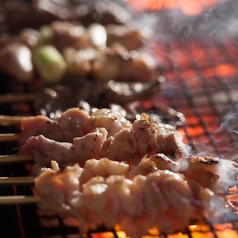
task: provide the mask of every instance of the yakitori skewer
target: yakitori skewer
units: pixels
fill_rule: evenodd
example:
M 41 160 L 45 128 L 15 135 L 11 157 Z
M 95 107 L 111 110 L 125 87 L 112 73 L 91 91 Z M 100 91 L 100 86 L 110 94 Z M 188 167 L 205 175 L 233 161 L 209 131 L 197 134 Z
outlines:
M 40 198 L 32 196 L 17 195 L 13 195 L 11 196 L 0 196 L 0 205 L 6 205 L 23 204 L 27 204 L 36 203 L 40 201 Z
M 22 102 L 27 102 L 32 101 L 36 98 L 37 94 L 33 93 L 27 93 L 15 94 L 17 93 L 13 94 L 9 93 L 8 94 L 2 95 L 0 95 L 0 104 L 6 104 Z
M 35 178 L 33 177 L 0 177 L 0 185 L 18 184 L 34 184 Z
M 19 136 L 19 134 L 15 133 L 9 133 L 5 134 L 0 134 L 0 142 L 13 142 L 18 140 Z
M 24 116 L 14 116 L 4 115 L 0 115 L 0 125 L 5 126 L 16 125 L 20 125 L 22 119 L 27 118 Z
M 29 162 L 33 161 L 32 157 L 27 155 L 1 155 L 0 158 L 0 164 L 3 163 L 12 163 L 25 162 Z

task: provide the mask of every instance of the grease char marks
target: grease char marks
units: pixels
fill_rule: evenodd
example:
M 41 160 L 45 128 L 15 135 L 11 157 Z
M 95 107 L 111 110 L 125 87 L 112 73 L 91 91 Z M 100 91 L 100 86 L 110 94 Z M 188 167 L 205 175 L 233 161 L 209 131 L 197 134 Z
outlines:
M 116 133 L 114 137 L 110 137 L 106 140 L 102 146 L 102 151 L 101 149 L 102 155 L 103 157 L 107 157 L 113 160 L 122 161 L 126 161 L 131 164 L 135 164 L 140 160 L 140 156 L 137 152 L 137 143 L 134 136 L 131 132 L 131 131 L 127 129 L 124 129 L 117 133 Z
M 106 157 L 112 160 L 121 161 L 126 161 L 132 166 L 139 163 L 142 158 L 147 155 L 152 155 L 158 153 L 163 153 L 175 161 L 186 157 L 189 152 L 187 145 L 184 144 L 179 134 L 177 134 L 175 129 L 169 126 L 169 128 L 165 125 L 156 126 L 147 115 L 143 114 L 140 119 L 137 120 L 133 123 L 132 128 L 123 128 L 122 124 L 116 120 L 113 120 L 107 117 L 106 118 L 99 116 L 99 121 L 92 119 L 96 124 L 91 123 L 91 132 L 83 136 L 75 137 L 70 147 L 66 144 L 58 145 L 62 142 L 54 142 L 54 144 L 61 148 L 62 153 L 58 153 L 59 158 L 55 158 L 56 161 L 63 161 L 67 164 L 68 163 L 77 162 L 83 165 L 87 159 Z M 55 156 L 53 151 L 45 151 L 44 147 L 39 148 L 39 145 L 34 146 L 37 140 L 36 138 L 30 138 L 19 152 L 21 154 L 30 154 L 33 158 L 37 155 L 37 162 L 40 163 L 40 155 L 46 154 L 49 157 Z M 61 157 L 65 154 L 69 154 L 65 151 L 70 149 L 74 153 L 68 153 L 73 157 L 63 158 Z M 108 137 L 108 130 L 112 133 L 113 126 L 116 126 L 115 134 Z M 42 136 L 41 137 L 42 145 L 48 143 L 48 139 Z M 105 125 L 106 129 L 103 127 L 95 127 L 98 126 L 104 126 Z M 109 126 L 108 120 L 112 122 Z M 44 164 L 45 164 L 45 158 L 43 158 Z M 127 124 L 131 127 L 130 123 Z M 37 152 L 38 149 L 41 153 Z M 32 148 L 36 150 L 35 152 Z
M 82 164 L 89 159 L 94 159 L 92 158 L 98 159 L 102 157 L 101 154 L 101 148 L 107 136 L 107 132 L 105 128 L 98 128 L 100 129 L 95 129 L 95 131 L 89 133 L 82 137 L 78 137 L 74 138 L 73 142 L 74 144 L 76 158 L 76 162 L 80 160 L 80 164 Z
M 171 159 L 169 157 L 162 153 L 158 153 L 156 154 L 150 155 L 150 160 L 155 164 L 158 169 L 163 170 L 178 171 L 179 169 L 179 164 L 178 162 Z M 181 163 L 183 163 L 183 160 L 181 160 Z
M 148 115 L 143 112 L 139 120 L 135 120 L 133 124 L 133 134 L 135 135 L 137 142 L 138 153 L 142 156 L 147 155 L 152 155 L 158 153 L 162 153 L 176 160 L 182 159 L 187 157 L 189 153 L 189 147 L 183 142 L 183 138 L 181 136 L 176 130 L 175 128 L 169 125 L 165 124 L 158 124 L 154 123 Z
M 142 117 L 138 120 L 135 120 L 132 127 L 132 131 L 136 139 L 137 143 L 137 149 L 139 154 L 144 155 L 152 153 L 156 150 L 157 140 L 157 129 L 155 126 L 155 125 L 151 119 L 147 114 L 144 113 L 140 116 Z
M 101 128 L 82 137 L 77 137 L 74 139 L 74 143 L 64 142 L 60 142 L 48 139 L 42 135 L 30 137 L 25 145 L 22 146 L 19 151 L 19 154 L 27 154 L 32 156 L 35 162 L 40 164 L 40 165 L 49 167 L 51 160 L 55 160 L 61 167 L 67 164 L 77 163 L 83 166 L 85 162 L 89 159 L 97 158 L 98 159 L 102 157 L 100 152 L 101 146 L 104 141 L 106 137 L 107 133 L 105 129 Z
M 163 125 L 158 127 L 157 136 L 157 144 L 159 148 L 157 148 L 157 152 L 163 153 L 172 158 L 183 159 L 181 158 L 186 158 L 189 154 L 189 148 L 183 141 L 183 139 L 179 133 L 173 127 L 173 130 L 170 126 L 168 127 L 169 126 L 165 124 Z
M 237 176 L 238 172 L 238 167 L 236 162 L 225 159 L 221 159 L 216 157 L 207 156 L 201 157 L 203 156 L 193 156 L 188 158 L 188 168 L 184 169 L 181 169 L 181 172 L 185 174 L 185 176 L 193 180 L 198 181 L 199 184 L 210 189 L 218 191 L 222 191 L 226 187 L 233 186 Z

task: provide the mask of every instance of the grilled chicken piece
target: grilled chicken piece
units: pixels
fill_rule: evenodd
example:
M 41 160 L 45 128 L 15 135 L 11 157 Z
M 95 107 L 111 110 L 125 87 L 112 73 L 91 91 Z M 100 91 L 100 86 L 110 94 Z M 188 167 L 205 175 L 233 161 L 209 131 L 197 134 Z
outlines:
M 61 116 L 56 118 L 56 120 L 52 120 L 45 116 L 34 116 L 22 119 L 21 124 L 21 134 L 18 142 L 20 147 L 24 144 L 30 136 L 43 135 L 48 138 L 63 142 L 72 142 L 75 137 L 84 135 L 88 132 L 84 126 L 85 123 L 89 118 L 87 111 L 76 108 L 70 108 L 64 112 Z
M 71 205 L 78 200 L 80 191 L 79 190 L 79 186 L 80 184 L 78 179 L 83 170 L 77 165 L 73 166 L 69 166 L 64 169 L 60 171 L 53 171 L 47 170 L 42 172 L 40 176 L 36 179 L 35 188 L 37 190 L 37 194 L 40 190 L 40 196 L 45 202 L 41 204 L 41 209 L 48 209 L 49 205 L 53 211 L 60 215 L 65 214 L 63 215 L 72 216 L 70 206 L 66 206 L 67 203 Z
M 72 156 L 73 159 L 74 157 L 74 162 L 77 163 L 79 159 L 80 160 L 80 164 L 84 164 L 88 159 L 93 159 L 93 158 L 97 159 L 101 158 L 101 149 L 102 145 L 106 139 L 107 137 L 107 132 L 105 128 L 98 128 L 93 131 L 95 132 L 91 132 L 82 137 L 78 137 L 74 138 L 73 142 L 74 146 L 74 150 Z M 70 162 L 70 157 L 68 159 Z
M 115 2 L 109 2 L 106 4 L 103 2 L 99 2 L 94 5 L 90 4 L 88 5 L 84 3 L 77 1 L 71 1 L 63 0 L 59 1 L 49 0 L 35 0 L 30 3 L 31 4 L 20 1 L 11 0 L 4 3 L 2 3 L 1 7 L 3 10 L 4 15 L 6 19 L 7 27 L 11 30 L 16 31 L 22 28 L 26 27 L 30 27 L 37 28 L 43 25 L 49 24 L 53 21 L 58 20 L 76 20 L 82 22 L 86 25 L 89 25 L 94 22 L 98 22 L 102 24 L 125 24 L 131 20 L 131 16 L 127 10 L 119 4 Z
M 177 161 L 172 160 L 164 154 L 160 153 L 161 154 L 154 154 L 149 157 L 151 161 L 147 159 L 141 161 L 137 168 L 138 169 L 142 170 L 145 175 L 147 171 L 153 171 L 153 165 L 155 165 L 156 169 L 164 170 L 168 170 L 181 173 L 191 180 L 196 182 L 203 187 L 209 188 L 213 191 L 220 192 L 224 191 L 224 188 L 228 188 L 234 185 L 238 171 L 238 166 L 236 162 L 216 157 L 206 156 L 190 156 L 185 159 Z M 136 169 L 133 173 L 137 173 Z
M 93 129 L 102 127 L 106 129 L 108 133 L 108 137 L 112 136 L 121 130 L 126 128 L 130 129 L 132 125 L 130 121 L 128 120 L 118 111 L 105 108 L 100 108 L 102 109 L 96 109 L 92 111 L 89 118 L 85 123 L 85 127 L 89 129 L 89 131 L 93 130 Z
M 49 167 L 52 160 L 54 160 L 62 166 L 66 164 L 77 163 L 83 166 L 85 162 L 89 159 L 97 158 L 96 159 L 101 158 L 101 146 L 105 140 L 107 133 L 105 129 L 101 128 L 102 129 L 97 129 L 93 132 L 91 132 L 86 135 L 82 137 L 76 137 L 74 140 L 74 144 L 66 142 L 58 142 L 47 138 L 42 135 L 38 136 L 33 136 L 28 139 L 27 143 L 20 148 L 19 154 L 26 154 L 31 155 L 35 162 L 40 164 L 40 165 Z
M 227 188 L 233 185 L 235 180 L 238 173 L 238 167 L 236 162 L 225 159 L 221 159 L 217 157 L 205 156 L 193 156 L 188 159 L 188 167 L 181 167 L 180 171 L 187 177 L 192 180 L 198 181 L 201 186 L 207 187 L 213 190 L 218 191 L 223 191 L 225 186 Z
M 114 134 L 124 128 L 131 128 L 131 123 L 115 108 L 114 110 L 105 108 L 98 109 L 94 108 L 92 112 L 90 107 L 88 111 L 80 108 L 70 108 L 63 113 L 54 120 L 51 119 L 45 116 L 34 116 L 27 118 L 22 119 L 21 124 L 21 134 L 19 140 L 19 146 L 24 145 L 28 138 L 32 136 L 43 135 L 48 138 L 61 142 L 68 142 L 72 143 L 75 137 L 82 137 L 88 133 L 93 131 L 97 128 L 102 127 L 106 128 L 109 136 Z
M 54 139 L 58 141 L 63 141 L 64 139 L 64 132 L 59 126 L 59 125 L 49 118 L 44 116 L 34 116 L 26 118 L 25 118 L 21 120 L 21 128 L 20 137 L 18 141 L 18 144 L 20 147 L 25 144 L 28 138 L 32 136 L 41 135 L 41 134 L 46 136 L 47 138 Z
M 103 82 L 107 82 L 111 80 L 118 82 L 143 82 L 141 83 L 151 82 L 155 81 L 155 80 L 158 75 L 158 70 L 156 67 L 156 63 L 154 58 L 150 55 L 146 53 L 141 53 L 133 51 L 129 52 L 123 47 L 119 44 L 115 44 L 110 48 L 105 48 L 102 53 L 100 58 L 99 56 L 94 62 L 93 60 L 92 69 L 92 75 L 97 79 Z
M 150 157 L 146 157 L 142 158 L 140 162 L 138 164 L 132 171 L 130 174 L 130 177 L 136 177 L 134 176 L 141 174 L 139 175 L 147 176 L 149 174 L 158 170 L 158 168 L 155 163 L 154 163 Z
M 89 132 L 91 130 L 89 130 L 85 127 L 85 123 L 89 120 L 90 116 L 88 111 L 80 109 L 81 108 L 69 108 L 71 109 L 67 109 L 62 115 L 57 118 L 56 117 L 55 123 L 59 125 L 59 126 L 64 132 L 65 141 L 70 142 L 72 142 L 74 138 L 79 136 L 83 136 Z
M 163 233 L 172 233 L 176 231 L 183 231 L 195 217 L 201 223 L 204 219 L 215 218 L 219 215 L 213 210 L 214 204 L 220 206 L 219 216 L 232 212 L 232 208 L 226 198 L 213 193 L 210 189 L 201 187 L 195 181 L 191 181 L 181 174 L 166 170 L 159 170 L 152 172 L 145 176 L 140 174 L 135 175 L 133 178 L 125 178 L 128 167 L 121 163 L 111 161 L 104 158 L 100 161 L 95 160 L 89 161 L 85 168 L 81 168 L 77 165 L 67 167 L 63 169 L 55 171 L 44 171 L 36 178 L 35 185 L 35 194 L 42 198 L 40 203 L 38 204 L 40 209 L 53 212 L 65 217 L 74 217 L 79 221 L 81 230 L 98 228 L 102 224 L 109 228 L 113 228 L 116 224 L 121 226 L 130 237 L 135 238 L 140 237 L 146 233 L 149 228 L 156 227 Z M 95 169 L 95 174 L 91 173 Z M 119 171 L 115 170 L 118 166 Z
M 126 176 L 129 171 L 129 165 L 123 162 L 112 161 L 106 158 L 102 158 L 98 160 L 94 159 L 87 160 L 84 166 L 83 172 L 82 173 L 80 177 L 80 180 L 81 184 L 85 184 L 87 182 L 92 178 L 96 176 L 101 176 L 105 178 L 110 176 L 111 175 L 124 175 Z
M 156 153 L 163 153 L 175 160 L 177 160 L 188 157 L 189 151 L 189 147 L 185 144 L 183 142 L 182 138 L 174 128 L 167 125 L 157 125 L 144 113 L 142 114 L 140 119 L 134 121 L 131 128 L 121 129 L 121 124 L 124 120 L 120 121 L 114 120 L 110 121 L 114 123 L 115 128 L 119 125 L 118 133 L 114 130 L 115 134 L 108 137 L 107 127 L 112 134 L 111 125 L 108 126 L 108 117 L 104 115 L 105 110 L 99 110 L 103 117 L 99 116 L 99 125 L 102 126 L 104 121 L 105 127 L 99 127 L 99 129 L 95 123 L 95 129 L 81 137 L 76 137 L 73 139 L 73 143 L 63 143 L 48 139 L 42 135 L 30 137 L 24 145 L 20 148 L 19 153 L 22 154 L 28 154 L 32 156 L 34 160 L 40 164 L 48 166 L 51 160 L 56 160 L 62 166 L 61 162 L 66 163 L 78 162 L 82 166 L 87 159 L 106 157 L 112 160 L 119 161 L 126 161 L 132 166 L 139 163 L 142 158 L 147 155 L 152 155 Z M 50 147 L 49 146 L 57 147 L 57 152 L 53 149 L 45 149 Z
M 189 152 L 189 148 L 183 141 L 180 135 L 174 128 L 168 125 L 162 124 L 158 124 L 154 123 L 148 115 L 142 112 L 141 118 L 133 122 L 132 126 L 132 130 L 128 130 L 124 129 L 114 135 L 114 137 L 109 137 L 105 142 L 102 147 L 102 153 L 103 157 L 108 157 L 113 160 L 117 160 L 121 161 L 126 160 L 133 164 L 140 161 L 144 155 L 150 155 L 158 153 L 163 153 L 168 156 L 176 160 L 187 157 Z
M 144 42 L 144 41 L 148 40 L 151 35 L 149 30 L 143 29 L 142 30 L 134 28 L 124 25 L 120 25 L 110 24 L 105 27 L 107 35 L 107 41 L 106 43 L 109 47 L 115 43 L 119 43 L 129 51 L 136 50 L 143 46 Z
M 101 154 L 103 157 L 107 157 L 111 159 L 111 160 L 122 161 L 126 161 L 131 164 L 137 164 L 141 158 L 138 150 L 137 143 L 136 139 L 131 130 L 126 129 L 122 129 L 121 131 L 117 133 L 114 137 L 110 137 L 106 139 L 101 148 Z

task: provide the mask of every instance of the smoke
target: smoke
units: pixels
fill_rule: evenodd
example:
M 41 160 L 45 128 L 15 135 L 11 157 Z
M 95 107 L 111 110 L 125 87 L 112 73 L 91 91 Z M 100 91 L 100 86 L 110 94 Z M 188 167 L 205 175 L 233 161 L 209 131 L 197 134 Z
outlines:
M 176 8 L 170 9 L 168 8 L 160 9 L 156 11 L 148 11 L 144 14 L 148 15 L 146 16 L 150 15 L 150 23 L 153 22 L 154 36 L 158 41 L 173 41 L 178 39 L 183 40 L 188 38 L 209 39 L 209 38 L 214 39 L 221 41 L 225 40 L 226 36 L 231 36 L 238 35 L 238 0 L 221 0 L 209 7 L 208 7 L 199 14 L 187 14 L 180 8 Z M 151 17 L 155 18 L 152 22 Z M 145 20 L 144 24 L 147 24 Z
M 229 132 L 234 133 L 238 135 L 238 105 L 236 105 L 224 116 L 223 121 L 221 124 L 221 129 L 224 129 Z

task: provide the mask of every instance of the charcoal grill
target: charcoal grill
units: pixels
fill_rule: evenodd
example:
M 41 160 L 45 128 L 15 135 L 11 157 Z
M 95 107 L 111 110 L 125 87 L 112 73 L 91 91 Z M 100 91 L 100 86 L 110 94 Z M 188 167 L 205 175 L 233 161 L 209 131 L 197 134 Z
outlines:
M 169 41 L 156 41 L 152 48 L 156 54 L 161 64 L 160 71 L 167 79 L 166 88 L 157 94 L 152 100 L 143 102 L 143 105 L 149 110 L 155 107 L 168 106 L 183 113 L 186 118 L 186 125 L 178 128 L 184 135 L 189 145 L 199 154 L 205 153 L 231 159 L 237 160 L 238 144 L 238 128 L 236 124 L 238 109 L 238 38 L 229 36 L 218 40 L 213 37 L 205 40 L 198 37 L 191 37 L 191 36 L 180 39 L 175 38 Z M 46 216 L 39 213 L 35 204 L 28 204 L 26 205 L 16 205 L 0 206 L 0 235 L 2 238 L 15 237 L 37 238 L 70 237 L 126 237 L 122 231 L 116 229 L 111 231 L 103 227 L 99 228 L 95 231 L 90 231 L 86 234 L 79 234 L 77 227 L 69 225 L 64 221 L 54 216 Z M 196 233 L 208 237 L 220 238 L 220 233 L 224 231 L 230 231 L 233 233 L 227 233 L 227 237 L 231 234 L 235 236 L 238 229 L 238 221 L 230 221 L 224 220 L 222 226 L 211 225 L 208 220 L 207 224 L 199 227 L 189 226 L 185 233 L 180 233 L 177 237 L 188 238 L 196 237 Z M 27 176 L 26 164 L 21 163 L 19 164 L 8 164 L 0 165 L 0 173 L 1 177 L 22 176 Z M 32 195 L 30 185 L 10 186 L 0 186 L 0 193 L 2 196 L 9 195 Z M 17 145 L 13 142 L 0 144 L 0 153 L 3 155 L 10 155 L 16 151 Z M 0 105 L 0 114 L 6 114 L 13 115 L 14 113 L 12 109 L 9 105 Z M 172 235 L 160 234 L 152 228 L 145 237 L 172 237 Z M 17 132 L 16 127 L 0 127 L 0 133 Z M 25 113 L 23 105 L 17 114 Z M 6 93 L 6 88 L 1 86 L 1 94 Z M 4 75 L 1 76 L 4 82 Z

